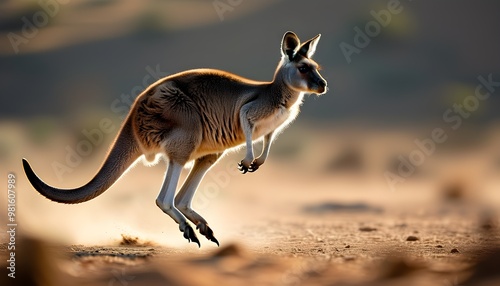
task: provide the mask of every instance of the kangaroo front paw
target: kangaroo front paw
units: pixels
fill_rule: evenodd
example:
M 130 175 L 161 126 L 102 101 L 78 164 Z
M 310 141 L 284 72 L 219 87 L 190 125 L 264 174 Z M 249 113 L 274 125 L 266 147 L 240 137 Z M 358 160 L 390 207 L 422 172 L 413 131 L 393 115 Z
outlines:
M 242 161 L 238 163 L 238 170 L 243 174 L 247 173 L 248 172 L 255 172 L 259 167 L 259 165 L 254 161 L 251 163 L 247 165 L 243 162 L 245 161 L 243 159 Z
M 183 229 L 180 226 L 180 228 L 183 233 L 184 239 L 185 237 L 188 241 L 189 242 L 193 242 L 197 243 L 199 247 L 201 247 L 200 243 L 194 231 L 190 225 L 186 223 L 185 222 Z
M 203 223 L 199 223 L 196 228 L 199 229 L 200 233 L 206 237 L 209 240 L 217 244 L 218 247 L 219 245 L 219 244 L 218 240 L 214 237 L 213 232 L 208 226 L 207 224 Z
M 243 174 L 247 173 L 248 171 L 248 167 L 243 164 L 243 161 L 242 161 L 238 163 L 238 170 Z

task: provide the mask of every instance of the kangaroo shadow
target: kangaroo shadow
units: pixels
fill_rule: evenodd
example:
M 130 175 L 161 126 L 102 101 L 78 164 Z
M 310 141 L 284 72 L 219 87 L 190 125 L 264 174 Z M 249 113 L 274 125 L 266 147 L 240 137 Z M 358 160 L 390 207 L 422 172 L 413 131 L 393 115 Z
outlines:
M 327 203 L 322 203 L 310 205 L 305 206 L 302 210 L 307 213 L 315 214 L 334 213 L 340 212 L 363 213 L 382 213 L 383 209 L 379 207 L 373 206 L 363 203 L 347 203 L 325 202 Z

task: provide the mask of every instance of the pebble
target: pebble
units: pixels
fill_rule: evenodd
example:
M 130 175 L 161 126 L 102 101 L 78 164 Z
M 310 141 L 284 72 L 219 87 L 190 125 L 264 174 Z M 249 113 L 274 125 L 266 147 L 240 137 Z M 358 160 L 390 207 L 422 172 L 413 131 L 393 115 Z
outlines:
M 406 241 L 416 241 L 421 240 L 416 236 L 408 236 L 406 239 Z
M 378 228 L 366 227 L 360 227 L 359 230 L 362 231 L 367 232 L 376 231 L 377 229 Z

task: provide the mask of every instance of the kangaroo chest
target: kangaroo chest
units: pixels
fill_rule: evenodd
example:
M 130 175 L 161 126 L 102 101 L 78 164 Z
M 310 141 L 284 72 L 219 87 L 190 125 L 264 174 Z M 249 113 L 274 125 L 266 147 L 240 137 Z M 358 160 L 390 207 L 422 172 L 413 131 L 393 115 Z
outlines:
M 288 109 L 284 107 L 280 107 L 280 108 L 270 115 L 257 121 L 255 124 L 253 136 L 252 136 L 254 140 L 259 138 L 277 129 L 285 123 L 290 117 L 291 113 Z

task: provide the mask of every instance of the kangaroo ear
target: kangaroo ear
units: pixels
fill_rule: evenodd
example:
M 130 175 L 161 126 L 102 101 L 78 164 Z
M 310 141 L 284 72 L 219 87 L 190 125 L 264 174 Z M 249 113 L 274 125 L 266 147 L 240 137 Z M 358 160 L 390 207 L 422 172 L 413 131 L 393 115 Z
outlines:
M 281 46 L 281 52 L 283 57 L 287 56 L 290 61 L 293 59 L 297 52 L 300 46 L 300 41 L 296 34 L 290 31 L 289 31 L 284 34 Z
M 321 36 L 321 34 L 318 34 L 318 35 L 307 41 L 301 45 L 299 50 L 298 53 L 299 54 L 307 58 L 312 58 L 316 50 L 316 48 Z

